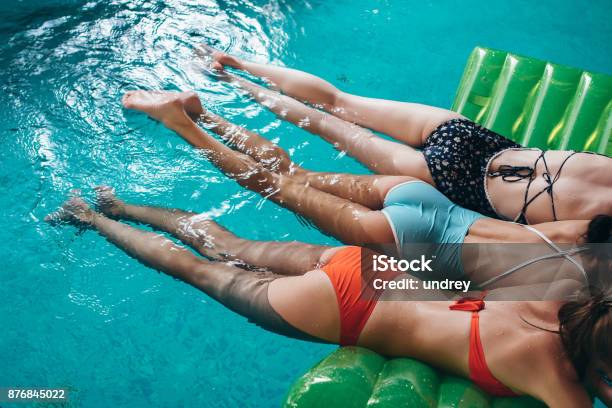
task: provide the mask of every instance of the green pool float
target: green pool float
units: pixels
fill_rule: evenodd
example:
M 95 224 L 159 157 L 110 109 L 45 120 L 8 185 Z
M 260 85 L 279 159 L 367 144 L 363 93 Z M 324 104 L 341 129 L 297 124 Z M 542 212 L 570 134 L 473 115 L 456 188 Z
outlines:
M 612 156 L 612 76 L 599 73 L 594 73 L 502 51 L 478 47 L 470 55 L 451 109 L 458 112 L 492 130 L 525 146 L 547 149 L 591 151 Z
M 470 54 L 452 109 L 481 124 L 523 145 L 545 149 L 587 150 L 612 156 L 612 76 L 590 72 L 497 50 L 478 47 Z M 494 398 L 468 380 L 446 374 L 414 359 L 403 358 L 387 359 L 370 350 L 357 347 L 342 347 L 328 356 L 296 381 L 289 391 L 283 407 L 309 408 L 313 407 L 374 408 L 408 407 L 413 408 L 517 408 L 546 407 L 532 398 Z
M 318 407 L 369 408 L 507 408 L 543 408 L 545 405 L 531 398 L 495 398 L 490 396 L 468 380 L 458 377 L 445 374 L 417 360 L 405 358 L 387 359 L 368 349 L 356 347 L 343 347 L 335 351 L 297 380 L 291 388 L 284 403 L 284 408 L 314 408 Z

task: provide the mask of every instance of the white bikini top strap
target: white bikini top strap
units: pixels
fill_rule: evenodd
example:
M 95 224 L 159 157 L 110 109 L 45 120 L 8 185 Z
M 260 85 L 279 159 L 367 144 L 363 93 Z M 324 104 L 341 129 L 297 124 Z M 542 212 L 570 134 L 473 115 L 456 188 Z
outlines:
M 529 225 L 522 224 L 518 224 L 539 236 L 540 238 L 546 242 L 553 248 L 559 252 L 560 250 L 546 235 L 537 229 Z
M 530 226 L 529 225 L 519 224 L 520 225 L 537 235 L 546 242 L 547 242 L 549 246 L 557 251 L 559 255 L 563 254 L 566 259 L 574 264 L 583 275 L 586 279 L 587 277 L 586 272 L 580 263 L 573 258 L 570 254 L 560 248 L 554 243 L 543 233 L 537 229 Z
M 515 266 L 499 275 L 492 278 L 484 282 L 479 285 L 481 288 L 485 288 L 491 284 L 496 282 L 513 273 L 525 267 L 543 260 L 569 256 L 571 259 L 571 255 L 581 252 L 585 250 L 585 248 L 573 248 L 568 250 L 554 253 L 533 258 Z M 581 271 L 584 270 L 580 267 Z
M 536 234 L 557 252 L 550 254 L 537 257 L 526 261 L 513 267 L 497 276 L 493 277 L 479 285 L 482 289 L 489 285 L 500 280 L 505 277 L 525 267 L 540 261 L 548 259 L 558 258 L 562 257 L 573 263 L 586 279 L 588 279 L 586 272 L 580 263 L 571 256 L 581 252 L 587 249 L 583 247 L 577 248 L 573 248 L 566 250 L 561 249 L 544 234 L 540 231 L 528 225 L 518 224 Z

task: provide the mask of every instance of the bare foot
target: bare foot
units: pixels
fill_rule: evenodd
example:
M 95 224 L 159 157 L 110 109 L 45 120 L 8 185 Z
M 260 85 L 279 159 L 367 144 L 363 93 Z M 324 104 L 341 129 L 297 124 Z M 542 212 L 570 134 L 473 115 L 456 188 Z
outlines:
M 195 119 L 204 112 L 200 102 L 199 98 L 195 92 L 148 91 L 139 90 L 126 92 L 122 99 L 122 103 L 125 108 L 141 111 L 170 128 L 187 123 Z
M 97 207 L 102 213 L 111 218 L 121 218 L 122 216 L 125 203 L 116 197 L 114 191 L 115 190 L 108 186 L 99 186 L 95 187 L 96 195 L 96 203 Z
M 91 224 L 95 215 L 94 211 L 92 211 L 88 204 L 80 197 L 75 197 L 68 200 L 56 211 L 46 216 L 45 221 L 53 224 L 57 224 L 64 222 L 79 226 L 86 226 Z
M 238 69 L 243 69 L 242 65 L 242 61 L 238 58 L 225 53 L 214 48 L 206 44 L 201 44 L 200 47 L 202 54 L 208 55 L 212 60 L 211 67 L 216 70 L 223 71 L 225 66 L 229 66 Z

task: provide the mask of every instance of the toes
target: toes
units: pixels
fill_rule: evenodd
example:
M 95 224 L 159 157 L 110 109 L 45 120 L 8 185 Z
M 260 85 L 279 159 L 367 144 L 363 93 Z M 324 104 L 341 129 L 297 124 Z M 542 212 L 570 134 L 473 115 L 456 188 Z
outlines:
M 125 108 L 132 109 L 136 108 L 138 104 L 144 101 L 151 96 L 155 94 L 154 91 L 132 90 L 134 91 L 129 91 L 124 94 L 122 98 L 122 103 Z
M 199 49 L 204 52 L 203 53 L 213 56 L 217 51 L 216 49 L 209 45 L 205 43 L 201 43 Z
M 125 93 L 122 98 L 122 105 L 127 108 L 131 108 L 133 106 L 131 102 L 132 97 L 134 93 L 134 91 L 129 91 Z
M 76 205 L 72 203 L 74 199 L 71 199 L 66 202 L 59 208 L 55 211 L 47 215 L 44 220 L 52 225 L 57 225 L 65 221 L 70 221 L 71 216 L 73 216 Z
M 114 189 L 112 187 L 105 185 L 101 185 L 94 187 L 94 189 L 98 194 L 106 193 L 110 193 L 112 194 L 114 193 Z
M 214 59 L 221 64 L 225 66 L 228 66 L 240 69 L 240 60 L 237 58 L 231 55 L 229 55 L 225 53 L 220 52 L 216 54 Z
M 44 221 L 52 225 L 56 225 L 60 222 L 65 218 L 65 211 L 63 208 L 59 208 L 59 209 L 45 216 Z
M 93 188 L 96 192 L 96 206 L 98 210 L 107 216 L 114 219 L 121 218 L 122 211 L 124 203 L 119 199 L 115 195 L 115 191 L 112 187 L 103 185 Z
M 90 207 L 89 206 L 81 197 L 73 197 L 67 201 L 65 207 L 68 208 L 76 208 L 86 210 Z
M 96 197 L 98 202 L 102 201 L 107 200 L 110 198 L 114 197 L 115 192 L 113 188 L 109 186 L 103 185 L 95 187 L 94 188 L 94 189 L 96 193 Z
M 183 103 L 182 107 L 189 116 L 194 120 L 195 120 L 197 116 L 201 115 L 204 111 L 199 96 L 194 92 L 186 92 L 183 96 Z
M 115 191 L 112 187 L 104 185 L 100 186 L 94 187 L 95 193 L 96 191 L 96 196 L 98 203 L 105 202 L 107 202 L 115 198 Z
M 224 64 L 230 63 L 235 59 L 232 56 L 223 52 L 218 52 L 216 55 L 216 59 L 220 62 Z
M 91 216 L 91 211 L 88 204 L 80 197 L 73 197 L 65 202 L 59 209 L 45 217 L 45 221 L 50 223 L 52 225 L 57 225 L 66 222 L 77 225 L 86 224 L 89 220 Z
M 222 52 L 216 52 L 216 53 L 212 55 L 215 61 L 223 66 L 227 65 L 232 66 L 232 62 L 233 58 L 227 54 L 226 54 Z

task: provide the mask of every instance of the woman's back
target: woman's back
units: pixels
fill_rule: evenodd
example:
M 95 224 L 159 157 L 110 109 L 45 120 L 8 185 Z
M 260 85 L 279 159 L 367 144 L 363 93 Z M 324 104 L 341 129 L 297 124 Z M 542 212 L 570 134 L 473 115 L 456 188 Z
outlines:
M 556 314 L 560 306 L 559 302 L 537 302 L 495 301 L 496 294 L 493 290 L 486 300 L 486 307 L 478 313 L 477 323 L 472 322 L 472 312 L 448 309 L 454 302 L 446 301 L 380 301 L 363 331 L 360 340 L 363 346 L 371 348 L 383 354 L 399 357 L 404 356 L 420 359 L 452 373 L 466 377 L 471 377 L 469 361 L 471 349 L 470 338 L 473 324 L 477 324 L 482 348 L 488 368 L 493 376 L 511 390 L 519 394 L 527 393 L 532 395 L 542 388 L 542 378 L 550 378 L 553 373 L 563 373 L 569 378 L 574 376 L 571 364 L 564 355 L 558 334 L 551 332 L 558 329 Z
M 577 153 L 572 156 L 571 151 L 546 151 L 544 156 L 546 163 L 540 158 L 529 189 L 528 201 L 540 192 L 544 192 L 526 208 L 526 219 L 532 224 L 554 220 L 551 196 L 545 190 L 550 186 L 549 181 L 554 181 L 552 190 L 554 199 L 556 218 L 560 220 L 577 219 L 590 219 L 599 214 L 612 214 L 612 159 L 601 155 L 586 153 Z M 486 184 L 488 194 L 493 206 L 499 215 L 512 220 L 520 214 L 525 202 L 525 191 L 529 178 L 514 182 L 507 181 L 518 177 L 500 177 L 487 177 Z M 505 151 L 491 161 L 489 172 L 500 172 L 500 166 L 511 166 L 524 169 L 519 172 L 525 174 L 526 168 L 533 168 L 542 151 L 534 149 L 516 149 Z
M 482 289 L 533 284 L 557 281 L 561 279 L 571 279 L 583 284 L 585 277 L 581 256 L 585 249 L 581 244 L 589 222 L 581 220 L 571 221 L 560 221 L 529 226 L 488 218 L 477 220 L 471 227 L 462 247 L 462 262 L 466 277 Z M 515 300 L 537 300 L 542 298 L 519 297 Z M 563 251 L 567 251 L 564 256 Z

